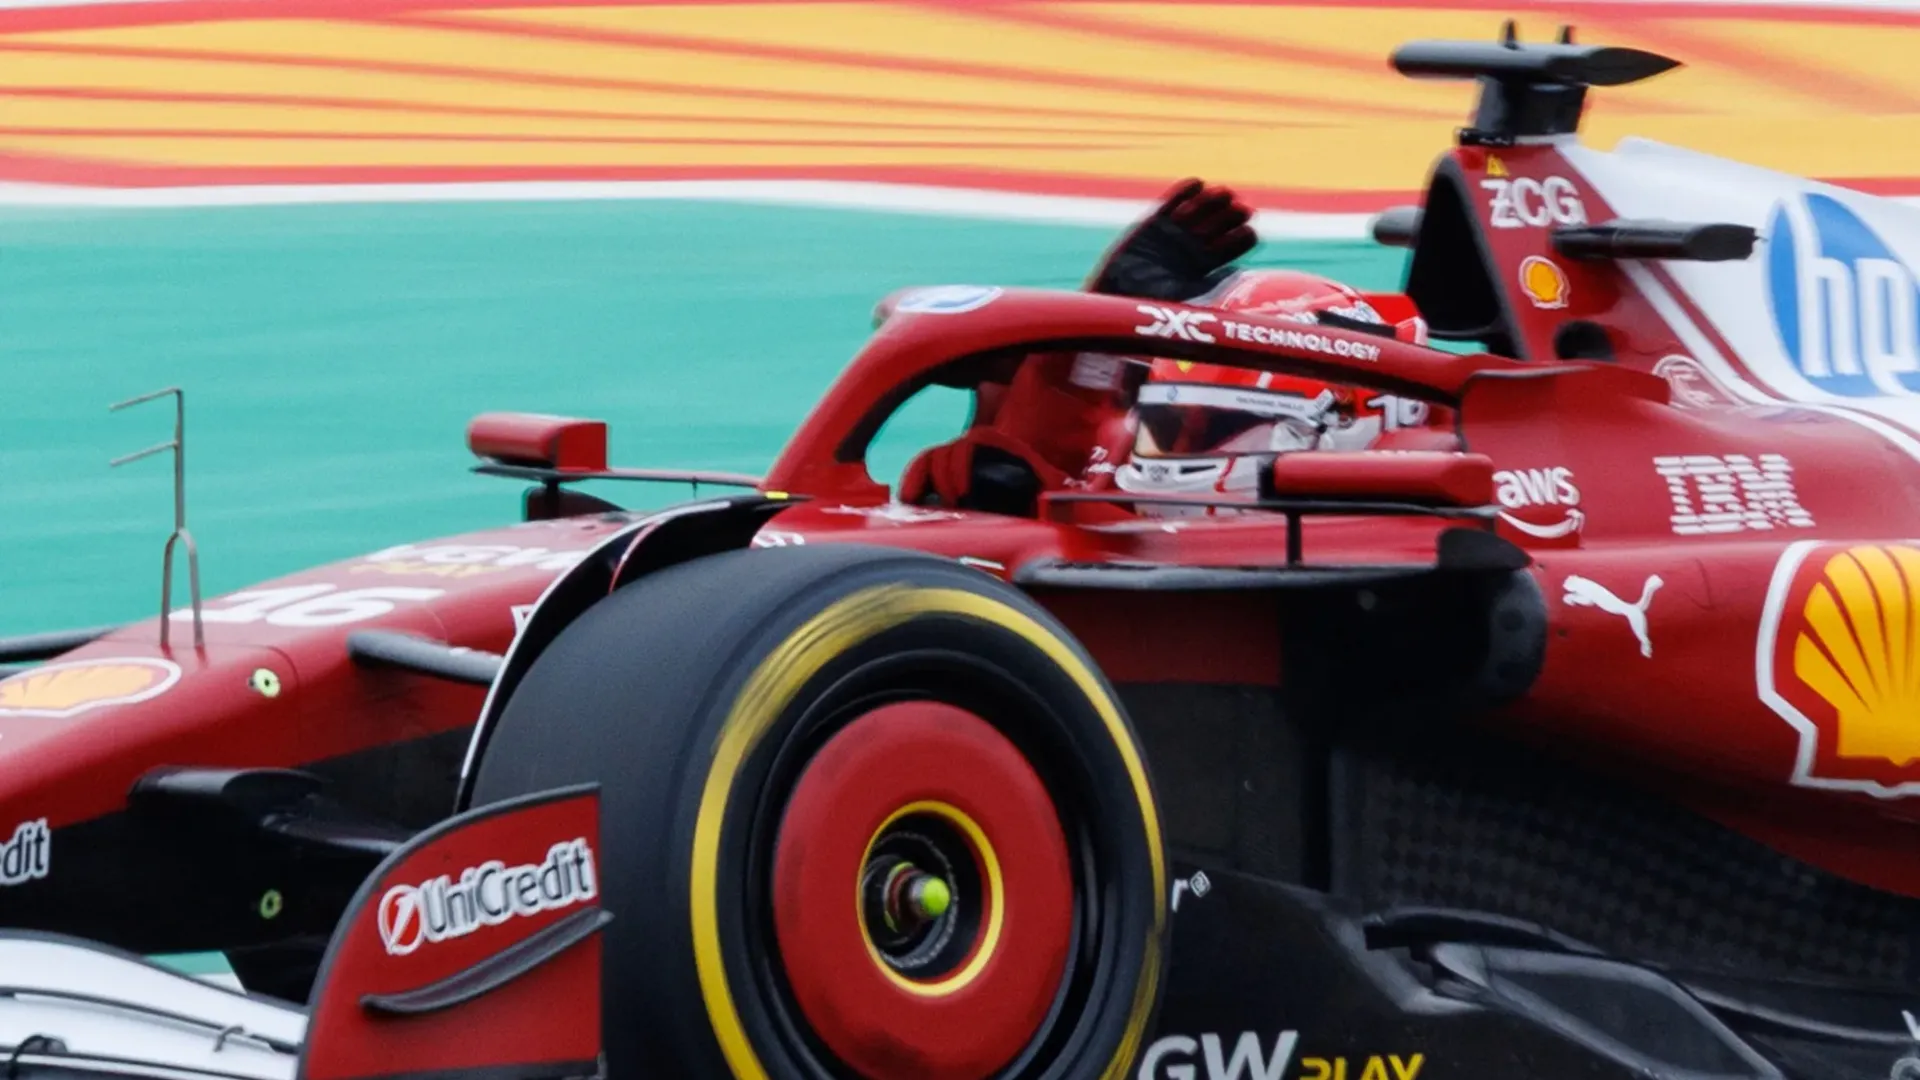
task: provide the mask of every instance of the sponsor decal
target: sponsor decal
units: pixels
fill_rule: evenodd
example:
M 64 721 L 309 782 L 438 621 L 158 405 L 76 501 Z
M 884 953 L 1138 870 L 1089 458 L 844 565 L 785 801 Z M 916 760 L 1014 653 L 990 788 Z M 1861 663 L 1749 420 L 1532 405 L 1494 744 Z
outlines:
M 1416 1080 L 1425 1061 L 1424 1053 L 1326 1057 L 1301 1056 L 1297 1073 L 1289 1070 L 1300 1040 L 1298 1031 L 1288 1030 L 1274 1034 L 1270 1042 L 1258 1032 L 1243 1032 L 1233 1037 L 1210 1032 L 1194 1036 L 1176 1034 L 1160 1037 L 1148 1046 L 1141 1058 L 1135 1080 L 1279 1080 L 1296 1077 L 1300 1080 Z
M 542 547 L 525 548 L 511 545 L 471 545 L 449 544 L 419 546 L 403 544 L 367 556 L 351 568 L 350 573 L 382 573 L 396 575 L 465 578 L 521 567 L 532 567 L 539 570 L 562 571 L 572 567 L 587 557 L 588 551 L 555 551 Z
M 1664 357 L 1653 366 L 1652 373 L 1666 380 L 1670 389 L 1670 403 L 1679 406 L 1705 408 L 1738 405 L 1738 401 L 1707 373 L 1703 366 L 1690 356 L 1676 354 Z
M 1502 159 L 1498 155 L 1488 154 L 1485 171 L 1489 177 L 1504 178 L 1508 176 L 1508 171 Z
M 1651 659 L 1653 650 L 1648 623 L 1648 612 L 1656 592 L 1665 584 L 1659 575 L 1651 575 L 1644 581 L 1638 602 L 1628 602 L 1598 583 L 1580 576 L 1569 576 L 1563 583 L 1563 603 L 1569 606 L 1594 607 L 1601 611 L 1623 618 L 1639 643 L 1642 656 Z
M 1796 731 L 1798 746 L 1791 782 L 1796 786 L 1859 792 L 1890 799 L 1920 794 L 1920 578 L 1920 541 L 1854 544 L 1807 541 L 1790 546 L 1775 567 L 1761 621 L 1756 660 L 1761 699 Z
M 378 929 L 387 952 L 397 956 L 410 954 L 424 945 L 469 935 L 485 927 L 502 925 L 512 919 L 560 909 L 595 899 L 598 894 L 594 852 L 584 837 L 553 844 L 542 863 L 510 866 L 496 859 L 464 870 L 457 879 L 445 874 L 417 885 L 395 885 L 382 896 L 377 914 Z
M 1377 361 L 1381 349 L 1372 343 L 1351 341 L 1310 331 L 1275 328 L 1223 319 L 1220 327 L 1225 336 L 1236 340 L 1367 361 Z
M 258 623 L 285 628 L 317 628 L 350 624 L 384 617 L 401 604 L 428 601 L 444 595 L 444 589 L 408 587 L 377 587 L 343 590 L 329 583 L 240 591 L 218 599 L 228 606 L 203 609 L 202 618 L 207 623 L 246 624 Z M 175 610 L 170 617 L 180 620 L 192 619 L 190 610 Z
M 1323 390 L 1318 397 L 1311 399 L 1289 392 L 1209 384 L 1150 383 L 1141 388 L 1135 402 L 1141 405 L 1180 405 L 1227 409 L 1269 418 L 1296 419 L 1318 424 L 1338 401 L 1331 390 Z
M 1554 539 L 1578 533 L 1584 525 L 1584 512 L 1579 508 L 1580 496 L 1571 468 L 1557 466 L 1544 468 L 1505 470 L 1493 473 L 1496 500 L 1505 508 L 1499 516 L 1514 528 L 1528 535 L 1544 539 Z M 1524 520 L 1511 513 L 1532 508 L 1547 508 L 1560 511 L 1559 520 L 1549 523 L 1536 523 Z
M 1403 1058 L 1398 1055 L 1372 1055 L 1365 1057 L 1302 1058 L 1300 1080 L 1414 1080 L 1424 1063 L 1424 1054 L 1416 1053 Z
M 900 524 L 921 523 L 962 519 L 964 515 L 955 512 L 931 510 L 897 502 L 890 502 L 876 506 L 851 506 L 845 505 L 821 510 L 826 514 L 859 516 L 874 520 L 882 520 Z
M 1000 296 L 1003 290 L 998 287 L 955 285 L 928 288 L 914 291 L 901 299 L 894 308 L 896 312 L 922 314 L 956 314 L 974 311 L 987 305 Z
M 1806 192 L 1776 204 L 1769 220 L 1766 278 L 1773 325 L 1785 352 L 1798 374 L 1820 391 L 1844 397 L 1920 396 L 1920 288 L 1911 269 L 1866 222 L 1842 202 L 1825 194 Z
M 1587 212 L 1572 181 L 1556 174 L 1540 181 L 1528 177 L 1512 178 L 1490 175 L 1480 181 L 1480 187 L 1490 193 L 1489 214 L 1491 227 L 1507 229 L 1556 225 L 1577 226 L 1588 224 Z
M 1675 535 L 1706 535 L 1793 528 L 1813 528 L 1816 520 L 1800 504 L 1792 478 L 1793 468 L 1787 457 L 1779 454 L 1761 454 L 1756 458 L 1745 455 L 1706 455 L 1662 456 L 1652 459 L 1657 473 L 1666 481 L 1674 510 L 1669 521 Z
M 50 870 L 50 850 L 51 834 L 47 819 L 43 818 L 18 824 L 8 840 L 0 844 L 0 887 L 16 886 L 47 877 Z
M 1183 895 L 1191 895 L 1197 898 L 1205 897 L 1212 890 L 1212 882 L 1204 871 L 1198 871 L 1190 877 L 1175 879 L 1171 888 L 1170 909 L 1176 912 L 1179 910 Z
M 1074 385 L 1089 389 L 1106 390 L 1118 388 L 1125 361 L 1112 355 L 1093 353 L 1081 353 L 1076 356 L 1069 375 L 1069 381 Z
M 170 690 L 181 678 L 181 668 L 171 661 L 154 658 L 130 657 L 89 659 L 52 663 L 35 667 L 0 681 L 0 716 L 73 717 L 94 709 L 136 703 L 152 699 Z
M 753 537 L 751 545 L 755 547 L 767 548 L 805 545 L 805 536 L 795 532 L 775 530 L 763 530 Z
M 1552 261 L 1540 256 L 1527 256 L 1520 264 L 1518 273 L 1521 289 L 1535 308 L 1549 310 L 1565 309 L 1568 305 L 1570 284 L 1563 270 Z
M 1136 1074 L 1137 1080 L 1281 1080 L 1286 1074 L 1298 1041 L 1298 1032 L 1290 1030 L 1274 1035 L 1270 1050 L 1257 1032 L 1241 1032 L 1229 1048 L 1220 1034 L 1206 1033 L 1196 1038 L 1184 1035 L 1165 1035 L 1148 1046 L 1142 1057 Z
M 1430 418 L 1430 406 L 1426 402 L 1415 399 L 1390 395 L 1383 395 L 1364 400 L 1364 407 L 1378 411 L 1381 415 L 1383 430 L 1392 431 L 1424 426 Z
M 1141 336 L 1209 343 L 1214 343 L 1217 339 L 1203 327 L 1219 322 L 1219 316 L 1208 312 L 1173 309 L 1145 304 L 1137 306 L 1137 310 L 1155 321 L 1135 328 L 1135 332 Z
M 526 604 L 524 605 L 512 605 L 510 609 L 516 637 L 525 629 L 538 604 Z

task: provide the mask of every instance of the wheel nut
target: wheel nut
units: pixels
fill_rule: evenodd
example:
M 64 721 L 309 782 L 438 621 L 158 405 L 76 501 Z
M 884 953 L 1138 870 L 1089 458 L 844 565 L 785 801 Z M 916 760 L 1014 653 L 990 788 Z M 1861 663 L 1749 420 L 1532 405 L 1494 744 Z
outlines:
M 908 886 L 906 897 L 910 909 L 922 919 L 936 919 L 946 913 L 952 902 L 951 890 L 945 880 L 925 874 Z

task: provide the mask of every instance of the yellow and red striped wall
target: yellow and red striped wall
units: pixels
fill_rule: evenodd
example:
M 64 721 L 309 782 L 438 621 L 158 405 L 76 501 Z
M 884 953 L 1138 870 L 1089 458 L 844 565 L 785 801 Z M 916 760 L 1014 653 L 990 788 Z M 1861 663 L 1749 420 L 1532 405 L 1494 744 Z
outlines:
M 148 0 L 0 11 L 0 181 L 116 186 L 525 180 L 808 179 L 889 181 L 1039 193 L 1141 198 L 1188 174 L 1234 182 L 1270 206 L 1327 211 L 1371 209 L 1410 196 L 1473 100 L 1470 84 L 1405 80 L 1387 67 L 1388 52 L 1402 40 L 1433 36 L 1491 38 L 1511 15 L 1525 38 L 1543 40 L 1570 21 L 1582 40 L 1645 47 L 1683 59 L 1687 67 L 1638 86 L 1592 92 L 1586 137 L 1600 147 L 1632 133 L 1885 193 L 1920 194 L 1920 11 L 1910 7 L 1708 2 L 1577 3 L 1344 0 L 1287 3 L 928 0 L 893 2 L 617 2 L 578 0 Z

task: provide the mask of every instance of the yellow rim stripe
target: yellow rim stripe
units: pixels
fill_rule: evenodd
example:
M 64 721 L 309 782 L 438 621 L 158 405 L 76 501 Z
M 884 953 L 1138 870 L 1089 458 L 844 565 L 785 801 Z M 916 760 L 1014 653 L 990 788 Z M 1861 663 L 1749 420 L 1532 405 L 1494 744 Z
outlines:
M 1155 899 L 1154 924 L 1146 943 L 1145 963 L 1121 1046 L 1102 1075 L 1113 1080 L 1122 1077 L 1142 1038 L 1160 969 L 1159 940 L 1166 916 L 1167 890 L 1160 827 L 1145 768 L 1117 708 L 1094 673 L 1066 643 L 1033 618 L 997 600 L 959 589 L 884 585 L 867 588 L 836 601 L 798 629 L 759 665 L 736 699 L 720 733 L 696 818 L 690 878 L 691 925 L 698 978 L 710 1021 L 729 1068 L 737 1080 L 768 1080 L 768 1074 L 747 1036 L 725 974 L 718 925 L 718 855 L 727 797 L 742 764 L 786 706 L 825 664 L 862 641 L 919 616 L 942 613 L 967 617 L 1010 631 L 1037 648 L 1071 677 L 1100 715 L 1129 772 L 1149 843 Z

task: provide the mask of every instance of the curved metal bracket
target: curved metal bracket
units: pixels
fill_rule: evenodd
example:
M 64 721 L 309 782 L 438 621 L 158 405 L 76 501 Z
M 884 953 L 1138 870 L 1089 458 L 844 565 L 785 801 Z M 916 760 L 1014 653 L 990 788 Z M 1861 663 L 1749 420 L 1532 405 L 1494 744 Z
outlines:
M 186 524 L 184 481 L 184 389 L 171 387 L 112 404 L 108 411 L 116 412 L 134 405 L 169 396 L 175 398 L 176 418 L 174 439 L 110 460 L 111 468 L 169 450 L 173 452 L 174 476 L 175 525 L 165 544 L 162 587 L 160 633 L 162 649 L 169 648 L 173 556 L 176 543 L 184 540 L 189 564 L 190 594 L 195 649 L 204 648 L 200 584 L 196 546 Z

